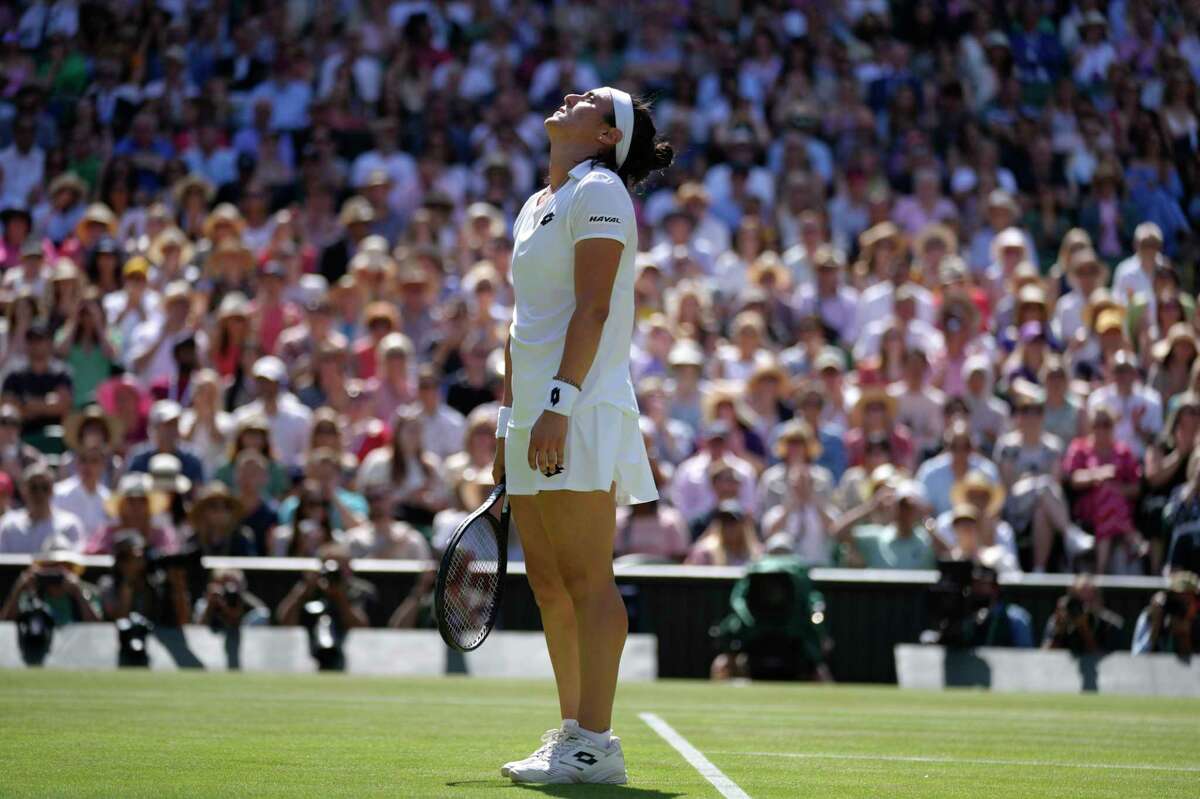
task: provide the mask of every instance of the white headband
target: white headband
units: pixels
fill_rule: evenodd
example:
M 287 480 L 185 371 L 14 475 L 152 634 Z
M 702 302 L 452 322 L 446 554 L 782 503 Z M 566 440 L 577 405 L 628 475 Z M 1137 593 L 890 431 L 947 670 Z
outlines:
M 613 112 L 617 128 L 621 131 L 622 137 L 615 146 L 615 156 L 618 169 L 623 165 L 629 152 L 633 134 L 634 124 L 634 115 L 632 99 L 628 93 L 612 87 L 606 87 L 613 104 Z

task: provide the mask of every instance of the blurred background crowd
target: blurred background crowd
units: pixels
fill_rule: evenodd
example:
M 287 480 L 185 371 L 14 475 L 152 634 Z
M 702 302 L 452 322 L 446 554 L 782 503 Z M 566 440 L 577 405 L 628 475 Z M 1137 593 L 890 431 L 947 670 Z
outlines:
M 568 92 L 614 83 L 654 99 L 658 128 L 678 153 L 676 165 L 636 193 L 640 227 L 633 375 L 662 501 L 621 511 L 615 554 L 644 560 L 737 566 L 775 552 L 820 565 L 931 569 L 939 558 L 971 562 L 995 574 L 1052 571 L 1147 574 L 1200 569 L 1200 379 L 1194 297 L 1200 193 L 1200 4 L 1194 0 L 725 2 L 610 5 L 570 2 L 306 0 L 275 4 L 213 0 L 0 1 L 0 380 L 0 552 L 68 552 L 426 558 L 489 488 L 506 327 L 511 317 L 511 220 L 547 170 L 543 119 Z

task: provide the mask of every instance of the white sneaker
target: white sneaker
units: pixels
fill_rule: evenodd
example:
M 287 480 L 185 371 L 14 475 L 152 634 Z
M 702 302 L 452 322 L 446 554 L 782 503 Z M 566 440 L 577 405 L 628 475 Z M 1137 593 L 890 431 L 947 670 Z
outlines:
M 624 784 L 628 781 L 620 739 L 614 736 L 605 748 L 580 735 L 569 733 L 550 748 L 545 756 L 536 760 L 529 760 L 511 769 L 508 775 L 514 782 L 548 784 L 588 783 L 599 784 Z
M 577 722 L 565 720 L 560 728 L 547 730 L 541 737 L 542 745 L 530 755 L 522 759 L 508 762 L 501 767 L 500 771 L 501 775 L 506 777 L 510 776 L 513 769 L 519 766 L 545 758 L 551 750 L 577 726 Z

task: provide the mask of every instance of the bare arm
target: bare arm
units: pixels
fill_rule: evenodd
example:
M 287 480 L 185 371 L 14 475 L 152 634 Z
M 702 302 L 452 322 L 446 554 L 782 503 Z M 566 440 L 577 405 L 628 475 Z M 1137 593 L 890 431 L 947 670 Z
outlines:
M 300 609 L 304 603 L 314 591 L 318 574 L 314 572 L 307 572 L 302 580 L 297 583 L 281 601 L 276 610 L 277 619 L 280 625 L 287 626 L 298 625 Z
M 576 385 L 582 385 L 595 358 L 609 310 L 612 293 L 624 245 L 614 239 L 594 238 L 581 241 L 575 246 L 575 310 L 569 322 L 564 349 L 558 374 Z
M 513 402 L 512 381 L 511 336 L 505 336 L 504 357 L 505 370 L 504 374 L 502 406 L 511 407 Z

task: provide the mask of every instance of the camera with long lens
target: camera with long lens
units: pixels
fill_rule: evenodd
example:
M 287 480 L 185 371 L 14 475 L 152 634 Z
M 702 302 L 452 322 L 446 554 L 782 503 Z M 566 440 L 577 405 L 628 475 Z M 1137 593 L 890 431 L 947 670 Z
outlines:
M 978 596 L 973 589 L 974 571 L 975 567 L 972 562 L 963 560 L 951 561 L 938 561 L 939 580 L 931 587 L 927 597 L 927 604 L 930 627 L 921 634 L 921 642 L 953 647 L 970 646 L 973 633 L 973 619 L 976 613 L 990 602 L 989 598 Z
M 339 562 L 335 559 L 326 559 L 321 563 L 320 575 L 327 583 L 334 584 L 340 584 L 343 579 L 343 574 Z
M 134 612 L 116 621 L 119 648 L 118 657 L 118 665 L 122 667 L 147 668 L 149 664 L 149 656 L 147 646 L 147 638 L 154 627 L 147 619 L 140 614 Z
M 54 620 L 44 602 L 36 595 L 26 594 L 19 599 L 17 621 L 18 645 L 24 662 L 30 666 L 39 666 L 43 664 L 53 642 Z
M 224 584 L 222 592 L 222 598 L 226 606 L 232 609 L 236 609 L 241 607 L 243 600 L 242 593 L 239 585 L 234 581 L 229 581 Z
M 307 631 L 310 653 L 321 671 L 335 671 L 344 669 L 345 661 L 342 645 L 343 635 L 335 618 L 335 610 L 326 598 L 322 597 L 305 602 L 302 611 L 302 621 Z
M 188 546 L 178 551 L 165 554 L 151 553 L 147 559 L 147 571 L 151 573 L 159 573 L 164 574 L 171 569 L 182 569 L 188 574 L 189 579 L 197 575 L 203 575 L 204 570 L 201 550 L 194 546 Z
M 39 571 L 36 576 L 36 582 L 39 590 L 46 588 L 61 586 L 65 579 L 65 575 L 61 569 L 50 569 Z
M 825 604 L 823 595 L 813 587 L 806 567 L 791 557 L 770 557 L 752 565 L 734 587 L 731 597 L 731 613 L 710 631 L 720 650 L 735 656 L 744 666 L 746 676 L 756 680 L 797 680 L 814 676 L 823 663 L 829 642 L 824 630 Z

